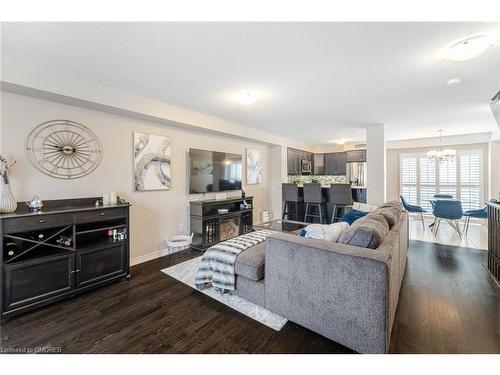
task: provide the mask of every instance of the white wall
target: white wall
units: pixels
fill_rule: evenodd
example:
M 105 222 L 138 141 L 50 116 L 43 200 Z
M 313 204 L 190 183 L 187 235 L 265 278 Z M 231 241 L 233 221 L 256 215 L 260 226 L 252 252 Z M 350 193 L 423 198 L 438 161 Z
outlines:
M 385 126 L 382 124 L 378 125 L 371 125 L 366 128 L 367 132 L 367 179 L 366 183 L 367 191 L 367 204 L 378 205 L 383 203 L 387 200 L 386 191 L 386 156 L 385 133 Z
M 500 199 L 500 141 L 493 141 L 490 145 L 490 152 L 491 158 L 490 162 L 491 168 L 491 193 L 489 198 L 493 198 Z
M 247 146 L 261 150 L 263 163 L 262 184 L 244 186 L 246 194 L 254 196 L 254 217 L 257 222 L 260 218 L 260 209 L 271 209 L 271 164 L 270 147 L 266 144 L 249 142 L 239 139 L 190 130 L 182 129 L 177 126 L 172 126 L 118 116 L 106 113 L 4 92 L 1 99 L 2 110 L 1 117 L 1 147 L 3 154 L 14 156 L 19 161 L 11 177 L 13 193 L 18 201 L 30 199 L 33 194 L 39 194 L 42 199 L 54 199 L 99 196 L 104 192 L 115 191 L 131 202 L 131 258 L 137 261 L 151 259 L 157 256 L 164 236 L 178 234 L 180 222 L 188 226 L 188 176 L 187 153 L 189 148 L 199 148 L 244 154 Z M 103 144 L 103 159 L 99 167 L 88 176 L 78 179 L 66 181 L 49 177 L 35 169 L 26 158 L 24 150 L 26 138 L 31 130 L 41 123 L 55 119 L 68 119 L 84 124 L 95 132 Z M 133 162 L 132 147 L 134 131 L 170 136 L 172 144 L 172 189 L 168 191 L 136 192 L 133 189 Z M 245 184 L 245 156 L 243 172 Z

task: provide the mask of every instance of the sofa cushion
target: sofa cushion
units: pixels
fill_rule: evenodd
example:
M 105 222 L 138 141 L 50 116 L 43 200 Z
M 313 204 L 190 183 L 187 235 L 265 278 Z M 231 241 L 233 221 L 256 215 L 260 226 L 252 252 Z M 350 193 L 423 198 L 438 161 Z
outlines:
M 265 252 L 265 241 L 264 241 L 241 252 L 237 257 L 235 263 L 235 274 L 239 276 L 244 277 L 256 281 L 258 281 L 264 278 Z
M 348 245 L 374 249 L 378 248 L 383 241 L 389 231 L 389 226 L 385 217 L 375 212 L 374 214 L 368 215 L 355 221 L 350 227 L 343 231 L 337 242 Z
M 375 214 L 379 214 L 383 216 L 386 220 L 389 226 L 389 230 L 390 228 L 391 230 L 398 220 L 400 215 L 400 213 L 395 212 L 395 210 L 391 208 L 379 208 L 375 210 L 370 212 L 368 216 Z
M 402 210 L 402 206 L 400 202 L 398 201 L 388 201 L 390 202 L 386 202 L 378 206 L 378 208 L 391 208 L 397 211 L 401 212 Z

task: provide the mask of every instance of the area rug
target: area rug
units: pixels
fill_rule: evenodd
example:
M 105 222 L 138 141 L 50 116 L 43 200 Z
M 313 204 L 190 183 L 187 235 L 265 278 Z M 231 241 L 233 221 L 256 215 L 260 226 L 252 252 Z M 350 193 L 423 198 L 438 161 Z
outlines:
M 215 291 L 210 287 L 200 291 L 202 293 L 259 322 L 279 332 L 288 320 L 262 307 L 240 297 L 232 295 L 228 293 L 221 295 Z M 202 257 L 201 256 L 162 270 L 162 272 L 197 290 L 194 283 L 195 278 L 195 274 Z

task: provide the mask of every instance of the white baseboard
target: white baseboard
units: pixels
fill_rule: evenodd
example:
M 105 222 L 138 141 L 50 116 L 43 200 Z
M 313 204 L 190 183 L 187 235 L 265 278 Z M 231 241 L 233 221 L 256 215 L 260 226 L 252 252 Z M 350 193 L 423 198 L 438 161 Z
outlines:
M 130 262 L 130 266 L 132 266 L 152 260 L 153 260 L 166 255 L 172 254 L 172 252 L 170 252 L 166 249 L 164 249 L 157 251 L 153 252 L 143 255 L 137 257 L 131 258 Z

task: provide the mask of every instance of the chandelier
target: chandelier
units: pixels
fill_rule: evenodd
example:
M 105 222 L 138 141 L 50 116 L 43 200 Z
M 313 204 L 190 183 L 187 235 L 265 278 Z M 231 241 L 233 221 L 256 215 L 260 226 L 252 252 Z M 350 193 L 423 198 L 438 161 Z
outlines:
M 439 150 L 431 150 L 426 153 L 426 156 L 430 159 L 435 160 L 438 162 L 443 161 L 447 161 L 455 158 L 456 152 L 456 150 L 452 149 L 442 149 L 442 134 L 443 130 L 438 130 L 440 139 L 439 142 Z

